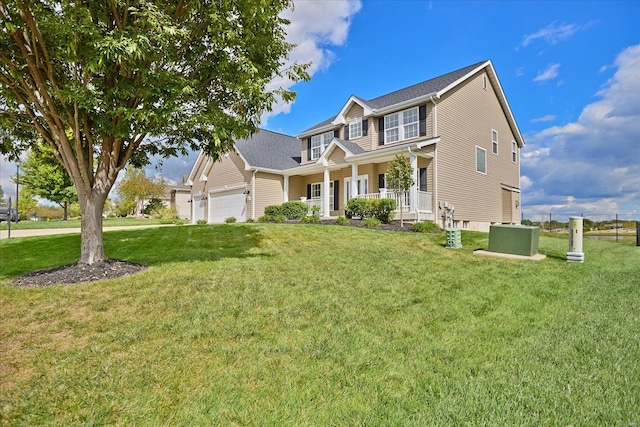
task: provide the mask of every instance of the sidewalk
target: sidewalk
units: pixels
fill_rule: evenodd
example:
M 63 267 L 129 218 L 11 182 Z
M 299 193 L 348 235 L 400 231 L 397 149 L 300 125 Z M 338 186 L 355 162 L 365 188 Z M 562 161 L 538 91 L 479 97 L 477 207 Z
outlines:
M 52 228 L 48 229 L 43 229 L 11 230 L 11 238 L 29 237 L 38 236 L 43 236 L 61 234 L 68 234 L 79 233 L 81 232 L 80 228 Z M 175 226 L 175 224 L 156 224 L 152 225 L 124 226 L 103 227 L 103 232 L 122 230 L 127 230 L 162 227 L 171 226 Z M 0 239 L 8 239 L 8 230 L 0 230 Z

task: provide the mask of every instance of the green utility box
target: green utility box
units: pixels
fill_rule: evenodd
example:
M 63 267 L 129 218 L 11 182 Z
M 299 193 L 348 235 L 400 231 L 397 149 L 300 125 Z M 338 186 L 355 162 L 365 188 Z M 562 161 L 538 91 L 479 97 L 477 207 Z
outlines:
M 488 251 L 493 252 L 503 253 L 527 256 L 532 256 L 538 253 L 539 235 L 539 228 L 535 227 L 512 225 L 491 225 L 490 230 Z
M 462 247 L 461 240 L 461 236 L 460 229 L 454 228 L 448 228 L 444 231 L 446 231 L 446 236 L 447 242 L 446 247 L 448 248 L 457 249 Z

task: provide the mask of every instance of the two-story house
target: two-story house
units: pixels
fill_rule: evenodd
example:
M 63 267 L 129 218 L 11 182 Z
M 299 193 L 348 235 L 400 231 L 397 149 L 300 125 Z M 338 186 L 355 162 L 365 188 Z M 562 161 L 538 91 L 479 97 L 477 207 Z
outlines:
M 302 132 L 295 137 L 262 130 L 248 140 L 236 141 L 236 153 L 229 153 L 218 163 L 200 154 L 186 182 L 192 186 L 192 221 L 221 222 L 231 216 L 240 221 L 263 216 L 265 206 L 296 200 L 319 206 L 322 217 L 342 215 L 347 199 L 355 196 L 368 198 L 393 197 L 405 208 L 405 218 L 434 220 L 444 227 L 445 215 L 453 213 L 454 226 L 487 232 L 491 223 L 520 223 L 520 151 L 524 143 L 491 61 L 484 61 L 370 100 L 351 95 L 336 115 Z M 386 188 L 385 177 L 388 162 L 398 153 L 406 155 L 414 169 L 414 184 L 402 201 L 398 195 Z

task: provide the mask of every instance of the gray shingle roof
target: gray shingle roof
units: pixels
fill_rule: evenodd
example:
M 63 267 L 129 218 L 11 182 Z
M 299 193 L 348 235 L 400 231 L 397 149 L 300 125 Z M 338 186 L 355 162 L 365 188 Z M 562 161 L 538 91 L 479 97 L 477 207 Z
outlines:
M 248 139 L 236 141 L 235 146 L 238 151 L 249 163 L 253 167 L 281 170 L 292 168 L 300 165 L 301 159 L 301 144 L 300 140 L 294 137 L 262 129 Z
M 341 139 L 336 138 L 339 143 L 345 148 L 349 150 L 352 154 L 360 154 L 365 152 L 367 150 L 365 150 L 357 144 Z
M 440 91 L 464 76 L 487 61 L 482 61 L 437 77 L 372 99 L 363 101 L 373 109 L 380 109 L 413 99 Z M 329 125 L 337 116 L 333 117 L 317 124 L 300 133 L 305 133 L 314 129 Z

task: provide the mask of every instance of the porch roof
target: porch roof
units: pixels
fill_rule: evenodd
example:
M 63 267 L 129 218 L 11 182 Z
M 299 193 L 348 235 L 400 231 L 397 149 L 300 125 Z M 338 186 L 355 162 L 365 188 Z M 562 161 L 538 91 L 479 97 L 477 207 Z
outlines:
M 436 144 L 440 141 L 440 137 L 435 137 L 391 146 L 371 151 L 367 151 L 353 143 L 335 138 L 332 141 L 320 157 L 316 162 L 281 171 L 284 175 L 288 176 L 301 175 L 307 175 L 322 172 L 325 168 L 334 169 L 342 168 L 352 164 L 364 162 L 379 163 L 392 160 L 395 155 L 399 153 L 407 152 L 411 150 L 419 150 L 425 147 Z M 328 160 L 329 155 L 334 149 L 339 147 L 345 151 L 344 164 L 329 165 Z M 432 154 L 416 152 L 419 156 L 432 158 Z M 352 148 L 355 152 L 351 151 Z

